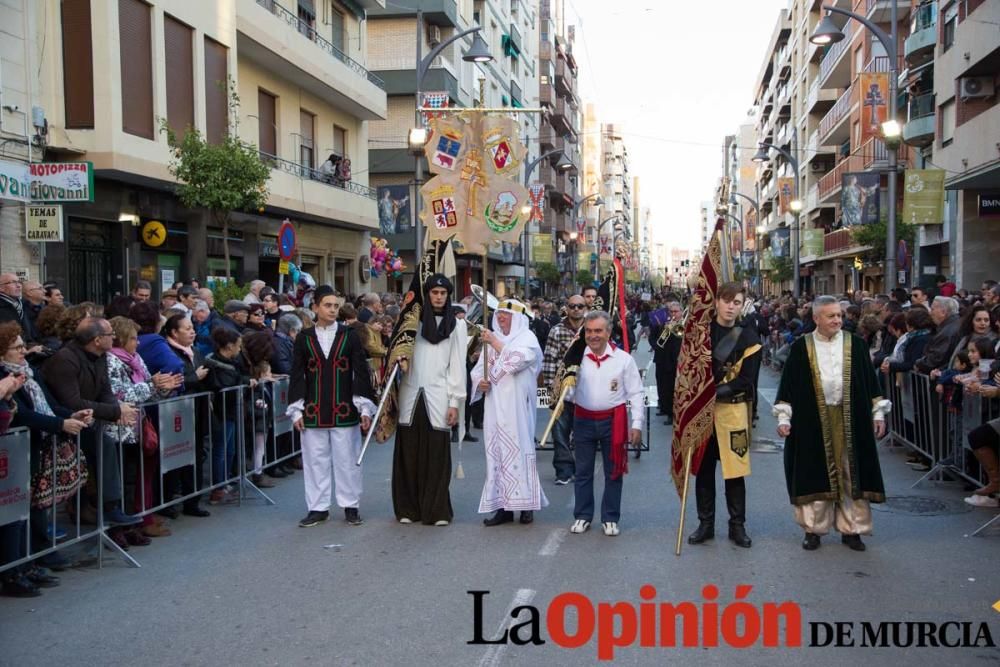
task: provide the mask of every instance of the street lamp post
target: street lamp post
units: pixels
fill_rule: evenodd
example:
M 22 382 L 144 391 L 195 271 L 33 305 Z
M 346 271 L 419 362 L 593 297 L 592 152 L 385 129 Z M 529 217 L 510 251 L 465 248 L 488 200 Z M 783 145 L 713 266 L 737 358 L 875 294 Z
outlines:
M 616 220 L 619 218 L 619 214 L 615 214 L 602 221 L 600 221 L 597 227 L 597 249 L 594 274 L 595 278 L 599 275 L 600 236 L 604 226 L 608 223 Z M 618 226 L 617 222 L 612 231 L 611 247 L 612 261 L 614 260 L 616 247 L 615 232 Z
M 443 41 L 432 49 L 425 58 L 422 54 L 422 44 L 424 32 L 423 11 L 418 7 L 416 11 L 417 38 L 416 49 L 416 63 L 415 114 L 416 128 L 410 131 L 408 139 L 409 149 L 416 155 L 415 177 L 416 183 L 414 203 L 416 212 L 415 219 L 415 266 L 420 260 L 423 249 L 422 226 L 419 215 L 422 208 L 420 189 L 423 182 L 423 167 L 422 158 L 423 146 L 426 142 L 427 134 L 423 126 L 420 109 L 422 105 L 422 86 L 423 80 L 437 56 L 448 46 L 469 35 L 475 35 L 472 45 L 463 55 L 463 60 L 467 62 L 488 62 L 493 60 L 486 43 L 480 34 L 482 26 L 476 26 L 454 35 Z
M 896 270 L 896 210 L 898 155 L 898 149 L 900 138 L 900 127 L 897 119 L 898 113 L 897 91 L 898 79 L 898 55 L 897 2 L 890 2 L 890 17 L 891 31 L 887 33 L 865 17 L 854 12 L 829 5 L 822 5 L 828 13 L 823 17 L 810 38 L 810 42 L 820 45 L 825 45 L 841 41 L 845 38 L 844 32 L 831 21 L 830 13 L 840 14 L 856 21 L 869 30 L 879 40 L 889 57 L 889 103 L 887 120 L 882 126 L 888 157 L 887 189 L 889 198 L 884 270 L 886 283 L 885 292 L 889 292 L 898 285 Z
M 531 176 L 534 171 L 543 160 L 551 157 L 560 156 L 554 168 L 560 171 L 568 171 L 573 165 L 566 158 L 563 149 L 555 149 L 541 155 L 537 158 L 527 163 L 524 178 L 524 186 L 529 187 Z M 524 287 L 525 297 L 529 298 L 529 224 L 526 223 L 524 229 L 522 237 L 522 259 L 524 275 Z
M 800 212 L 803 204 L 800 199 L 800 175 L 799 162 L 794 154 L 798 152 L 797 143 L 797 128 L 793 127 L 792 134 L 792 152 L 787 151 L 776 145 L 766 142 L 759 143 L 758 153 L 752 158 L 753 162 L 765 162 L 769 159 L 767 150 L 772 148 L 785 157 L 793 169 L 794 183 L 794 190 L 793 199 L 790 203 L 790 207 L 794 215 L 791 238 L 793 270 L 793 298 L 798 299 L 800 295 L 799 239 Z
M 573 204 L 571 223 L 575 231 L 578 212 L 581 206 L 590 199 L 594 199 L 594 205 L 598 207 L 602 207 L 604 203 L 599 191 L 578 199 Z M 558 241 L 556 228 L 553 225 L 553 242 L 558 264 Z M 571 284 L 575 283 L 575 274 L 571 276 Z M 573 265 L 571 261 L 571 272 L 573 269 Z

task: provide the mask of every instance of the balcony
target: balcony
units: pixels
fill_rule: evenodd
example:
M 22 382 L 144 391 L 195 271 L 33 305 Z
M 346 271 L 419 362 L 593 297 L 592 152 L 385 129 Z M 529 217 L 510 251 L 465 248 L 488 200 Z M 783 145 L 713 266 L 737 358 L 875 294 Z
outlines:
M 911 31 L 904 43 L 904 57 L 909 67 L 914 67 L 934 58 L 934 54 L 937 38 L 937 4 L 923 5 L 915 12 L 911 26 Z
M 888 150 L 883 142 L 879 139 L 872 137 L 856 151 L 843 159 L 829 172 L 822 177 L 818 184 L 819 204 L 831 201 L 840 193 L 843 175 L 847 173 L 882 168 L 886 165 L 888 158 Z M 904 165 L 909 157 L 909 149 L 904 143 L 898 150 L 898 160 L 900 165 Z
M 539 132 L 539 140 L 540 152 L 544 153 L 555 149 L 558 140 L 555 133 L 552 129 L 543 127 Z
M 891 21 L 891 7 L 894 2 L 897 8 L 897 20 L 904 21 L 908 15 L 910 10 L 910 0 L 866 0 L 865 11 L 866 17 L 876 23 L 887 23 Z
M 902 136 L 905 143 L 914 146 L 923 147 L 933 143 L 936 129 L 935 98 L 933 93 L 926 93 L 911 98 L 908 105 L 908 114 L 907 121 L 903 127 Z
M 367 227 L 377 227 L 376 190 L 365 185 L 354 181 L 340 182 L 334 181 L 317 170 L 262 152 L 259 157 L 274 170 L 269 181 L 269 205 L 296 215 L 307 213 L 311 216 L 363 225 Z
M 575 73 L 564 58 L 559 58 L 556 63 L 556 68 L 555 83 L 556 91 L 563 95 L 572 95 L 575 87 Z
M 841 252 L 856 245 L 853 238 L 853 231 L 849 228 L 843 228 L 824 235 L 824 255 Z
M 409 17 L 415 16 L 417 6 L 423 11 L 423 18 L 426 23 L 443 27 L 459 27 L 459 16 L 458 0 L 408 0 L 407 7 L 384 1 L 380 7 L 378 3 L 371 3 L 376 6 L 367 8 L 367 17 L 384 18 Z
M 540 105 L 546 106 L 552 109 L 554 106 L 556 97 L 552 85 L 541 84 L 539 88 L 539 101 Z
M 384 81 L 351 58 L 309 25 L 299 19 L 297 15 L 274 0 L 237 3 L 237 50 L 239 55 L 326 101 L 361 120 L 384 120 L 387 116 L 386 87 Z
M 822 88 L 843 88 L 849 85 L 851 74 L 851 65 L 850 58 L 844 55 L 849 53 L 857 23 L 849 19 L 842 28 L 845 38 L 829 47 L 820 64 L 819 80 Z
M 857 107 L 856 91 L 857 85 L 853 82 L 840 96 L 821 121 L 819 127 L 819 141 L 826 145 L 837 145 L 850 138 L 850 121 L 852 113 Z
M 819 84 L 819 79 L 815 78 L 807 94 L 806 107 L 807 113 L 825 113 L 836 101 L 838 96 L 836 90 L 827 88 L 821 88 Z

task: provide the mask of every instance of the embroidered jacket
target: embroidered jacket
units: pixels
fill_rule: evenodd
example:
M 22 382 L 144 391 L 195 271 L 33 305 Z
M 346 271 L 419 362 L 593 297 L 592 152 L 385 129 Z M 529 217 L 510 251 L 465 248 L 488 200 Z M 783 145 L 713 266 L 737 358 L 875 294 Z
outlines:
M 303 400 L 302 414 L 303 423 L 306 428 L 327 428 L 355 426 L 361 422 L 356 397 L 370 401 L 374 399 L 363 345 L 353 331 L 338 323 L 327 353 L 317 334 L 317 328 L 312 328 L 299 332 L 294 342 L 292 369 L 290 377 L 289 406 Z

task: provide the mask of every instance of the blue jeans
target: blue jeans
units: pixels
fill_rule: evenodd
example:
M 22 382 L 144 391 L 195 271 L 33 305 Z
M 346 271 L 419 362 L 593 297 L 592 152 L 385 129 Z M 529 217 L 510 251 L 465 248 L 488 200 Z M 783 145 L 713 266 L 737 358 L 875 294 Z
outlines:
M 602 451 L 604 479 L 605 483 L 601 506 L 601 522 L 618 522 L 620 518 L 620 509 L 623 484 L 623 476 L 615 480 L 610 479 L 613 466 L 610 455 L 611 443 L 611 419 L 600 421 L 585 419 L 574 419 L 573 440 L 575 451 L 575 497 L 574 518 L 592 521 L 594 514 L 594 474 L 596 453 L 598 449 Z
M 218 420 L 213 424 L 212 449 L 212 485 L 218 484 L 235 475 L 232 469 L 235 454 L 235 435 L 236 425 L 234 421 L 226 421 Z
M 573 428 L 574 416 L 574 403 L 564 402 L 564 408 L 562 413 L 553 428 L 553 440 L 554 444 L 553 463 L 556 479 L 571 479 L 575 473 L 575 465 L 573 453 L 570 447 L 570 439 Z

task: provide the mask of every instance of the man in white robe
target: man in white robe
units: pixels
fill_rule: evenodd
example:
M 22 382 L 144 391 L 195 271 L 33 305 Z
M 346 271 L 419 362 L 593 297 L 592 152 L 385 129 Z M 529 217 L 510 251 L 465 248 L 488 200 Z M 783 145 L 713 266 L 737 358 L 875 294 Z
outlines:
M 471 403 L 485 398 L 484 430 L 487 473 L 479 507 L 479 513 L 495 512 L 482 523 L 488 527 L 514 521 L 514 511 L 520 511 L 520 523 L 529 525 L 533 520 L 533 512 L 548 504 L 540 484 L 536 463 L 535 439 L 536 417 L 536 383 L 541 367 L 543 354 L 536 337 L 529 327 L 527 308 L 517 300 L 502 300 L 493 317 L 493 331 L 483 331 L 484 352 L 471 373 L 473 391 Z M 483 366 L 488 360 L 488 373 Z

